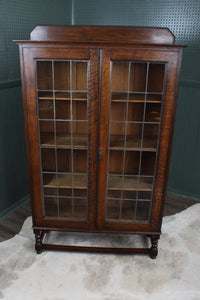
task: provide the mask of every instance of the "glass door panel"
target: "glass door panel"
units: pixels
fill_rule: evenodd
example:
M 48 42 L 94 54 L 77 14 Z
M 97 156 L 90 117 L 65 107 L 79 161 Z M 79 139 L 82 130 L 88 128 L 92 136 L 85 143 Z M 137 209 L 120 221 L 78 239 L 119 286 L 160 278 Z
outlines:
M 108 147 L 107 170 L 105 216 L 105 221 L 126 222 L 149 222 L 151 213 L 151 208 L 157 157 L 158 143 L 163 100 L 163 94 L 165 63 L 160 63 L 125 61 L 110 61 L 111 82 L 110 91 L 110 107 L 109 128 Z
M 38 111 L 38 120 L 40 140 L 41 166 L 43 188 L 44 208 L 44 216 L 72 220 L 87 220 L 88 216 L 88 85 L 89 61 L 85 60 L 37 60 L 36 64 L 37 70 L 37 89 Z

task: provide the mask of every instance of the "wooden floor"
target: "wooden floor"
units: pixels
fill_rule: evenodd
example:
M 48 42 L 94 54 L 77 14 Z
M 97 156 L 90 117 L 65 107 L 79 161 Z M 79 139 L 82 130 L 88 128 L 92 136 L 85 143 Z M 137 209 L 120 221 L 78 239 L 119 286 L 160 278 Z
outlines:
M 0 221 L 0 242 L 9 239 L 19 232 L 26 218 L 31 215 L 30 203 L 27 203 L 6 218 L 4 220 Z M 198 202 L 192 199 L 171 194 L 168 194 L 166 201 L 165 210 L 164 215 L 171 215 L 177 213 Z

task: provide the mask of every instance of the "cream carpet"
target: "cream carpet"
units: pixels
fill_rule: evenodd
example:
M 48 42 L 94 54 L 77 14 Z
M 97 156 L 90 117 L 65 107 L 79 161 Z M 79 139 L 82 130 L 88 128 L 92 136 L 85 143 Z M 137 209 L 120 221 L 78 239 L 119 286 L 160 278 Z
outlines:
M 159 242 L 159 254 L 157 260 L 152 260 L 147 256 L 85 254 L 61 252 L 44 252 L 40 255 L 36 255 L 34 249 L 34 240 L 31 228 L 31 217 L 26 220 L 20 233 L 10 240 L 0 243 L 0 298 L 7 300 L 84 300 L 163 300 L 167 299 L 174 300 L 200 300 L 200 204 L 197 204 L 176 215 L 165 217 L 162 229 L 163 233 Z M 92 241 L 95 245 L 100 244 L 112 245 L 123 244 L 133 245 L 134 241 L 129 236 L 116 238 L 96 236 Z M 82 244 L 91 240 L 89 235 L 67 235 L 68 242 Z M 62 239 L 62 235 L 58 234 L 57 240 Z

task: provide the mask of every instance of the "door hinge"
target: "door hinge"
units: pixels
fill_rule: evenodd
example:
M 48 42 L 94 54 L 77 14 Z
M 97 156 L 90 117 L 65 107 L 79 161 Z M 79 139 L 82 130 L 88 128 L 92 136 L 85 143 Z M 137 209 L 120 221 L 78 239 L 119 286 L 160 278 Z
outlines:
M 99 147 L 99 162 L 102 158 L 102 147 Z

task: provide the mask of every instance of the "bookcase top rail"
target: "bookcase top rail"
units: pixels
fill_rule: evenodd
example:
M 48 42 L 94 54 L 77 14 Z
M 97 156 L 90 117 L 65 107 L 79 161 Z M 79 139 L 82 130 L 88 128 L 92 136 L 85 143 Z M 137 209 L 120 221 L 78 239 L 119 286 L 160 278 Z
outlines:
M 175 38 L 171 31 L 167 28 L 141 27 L 112 26 L 90 26 L 68 25 L 38 25 L 31 31 L 30 36 L 30 41 L 52 41 L 75 42 L 80 41 L 78 42 L 107 43 L 123 43 L 146 44 L 174 44 Z

